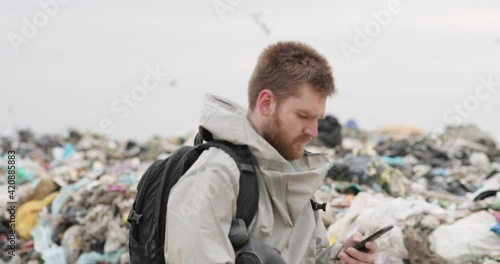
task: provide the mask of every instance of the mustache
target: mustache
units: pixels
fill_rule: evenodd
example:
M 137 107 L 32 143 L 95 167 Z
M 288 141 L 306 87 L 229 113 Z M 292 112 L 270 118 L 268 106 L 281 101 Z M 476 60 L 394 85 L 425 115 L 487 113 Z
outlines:
M 302 135 L 302 136 L 297 137 L 295 141 L 298 142 L 302 142 L 307 143 L 313 139 L 313 137 L 309 136 Z

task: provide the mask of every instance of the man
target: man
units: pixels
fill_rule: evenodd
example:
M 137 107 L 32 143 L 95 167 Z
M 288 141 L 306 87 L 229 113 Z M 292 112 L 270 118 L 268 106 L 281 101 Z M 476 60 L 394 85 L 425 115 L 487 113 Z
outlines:
M 259 206 L 249 230 L 253 237 L 279 250 L 286 263 L 373 263 L 376 246 L 374 242 L 367 243 L 368 253 L 358 251 L 351 247 L 363 239 L 358 232 L 346 240 L 344 244 L 329 247 L 325 228 L 318 213 L 311 209 L 310 199 L 323 182 L 328 168 L 328 160 L 325 155 L 304 153 L 304 145 L 318 133 L 317 128 L 318 120 L 324 116 L 326 100 L 334 91 L 334 83 L 330 66 L 325 58 L 307 45 L 295 42 L 280 42 L 265 49 L 260 56 L 249 83 L 248 91 L 249 109 L 247 110 L 224 98 L 206 95 L 200 125 L 212 133 L 214 138 L 248 146 L 258 163 L 257 175 L 259 186 Z M 169 199 L 166 220 L 165 249 L 165 259 L 167 263 L 234 263 L 235 254 L 228 235 L 236 210 L 236 205 L 239 189 L 239 170 L 231 157 L 220 149 L 212 148 L 205 151 L 172 189 Z

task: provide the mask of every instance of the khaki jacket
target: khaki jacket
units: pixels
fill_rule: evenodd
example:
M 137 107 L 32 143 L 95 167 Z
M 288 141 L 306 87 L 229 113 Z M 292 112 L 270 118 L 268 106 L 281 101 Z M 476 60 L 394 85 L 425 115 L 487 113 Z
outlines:
M 310 199 L 323 182 L 328 168 L 328 160 L 326 156 L 318 154 L 306 154 L 301 158 L 291 162 L 286 160 L 264 139 L 256 132 L 247 118 L 245 109 L 226 99 L 208 94 L 205 98 L 200 124 L 212 133 L 215 139 L 227 140 L 236 144 L 247 144 L 258 162 L 259 204 L 257 212 L 249 229 L 252 236 L 279 250 L 287 263 L 335 263 L 334 258 L 342 245 L 329 247 L 325 228 L 318 213 L 311 209 Z M 183 263 L 234 263 L 235 253 L 228 238 L 231 221 L 236 213 L 236 205 L 239 189 L 239 170 L 231 157 L 220 149 L 212 148 L 206 150 L 172 189 L 167 206 L 165 244 L 165 262 L 178 264 Z

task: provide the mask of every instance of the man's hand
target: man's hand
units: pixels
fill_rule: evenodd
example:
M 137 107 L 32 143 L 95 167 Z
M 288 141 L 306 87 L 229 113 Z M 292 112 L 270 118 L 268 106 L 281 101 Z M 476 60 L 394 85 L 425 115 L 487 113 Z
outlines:
M 345 241 L 344 246 L 340 253 L 339 252 L 338 257 L 340 261 L 336 263 L 349 264 L 357 264 L 374 263 L 375 259 L 375 254 L 377 249 L 377 245 L 374 241 L 366 242 L 365 246 L 368 250 L 368 252 L 362 252 L 357 250 L 352 247 L 359 243 L 363 240 L 362 233 L 356 232 Z

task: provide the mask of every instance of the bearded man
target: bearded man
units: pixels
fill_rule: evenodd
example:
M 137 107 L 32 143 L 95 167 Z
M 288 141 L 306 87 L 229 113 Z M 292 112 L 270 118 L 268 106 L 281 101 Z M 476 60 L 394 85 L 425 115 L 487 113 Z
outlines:
M 227 141 L 239 145 L 247 145 L 256 160 L 259 195 L 258 209 L 248 229 L 252 238 L 279 251 L 284 263 L 345 263 L 354 264 L 375 262 L 376 242 L 366 243 L 367 252 L 359 251 L 351 247 L 362 240 L 361 234 L 355 233 L 343 243 L 329 246 L 325 227 L 318 213 L 311 208 L 310 199 L 323 182 L 328 168 L 328 158 L 324 155 L 304 151 L 305 144 L 318 135 L 318 119 L 324 118 L 326 101 L 335 91 L 332 71 L 325 57 L 309 46 L 298 42 L 280 42 L 266 48 L 260 56 L 248 85 L 248 110 L 227 99 L 209 94 L 205 96 L 200 126 L 210 132 L 214 139 Z M 240 173 L 234 160 L 220 148 L 210 148 L 202 153 L 200 157 L 172 189 L 169 198 L 167 211 L 164 255 L 167 263 L 235 263 L 236 253 L 228 237 L 236 211 Z M 182 204 L 198 204 L 195 211 L 187 217 Z M 209 195 L 202 192 L 206 186 L 217 186 Z

